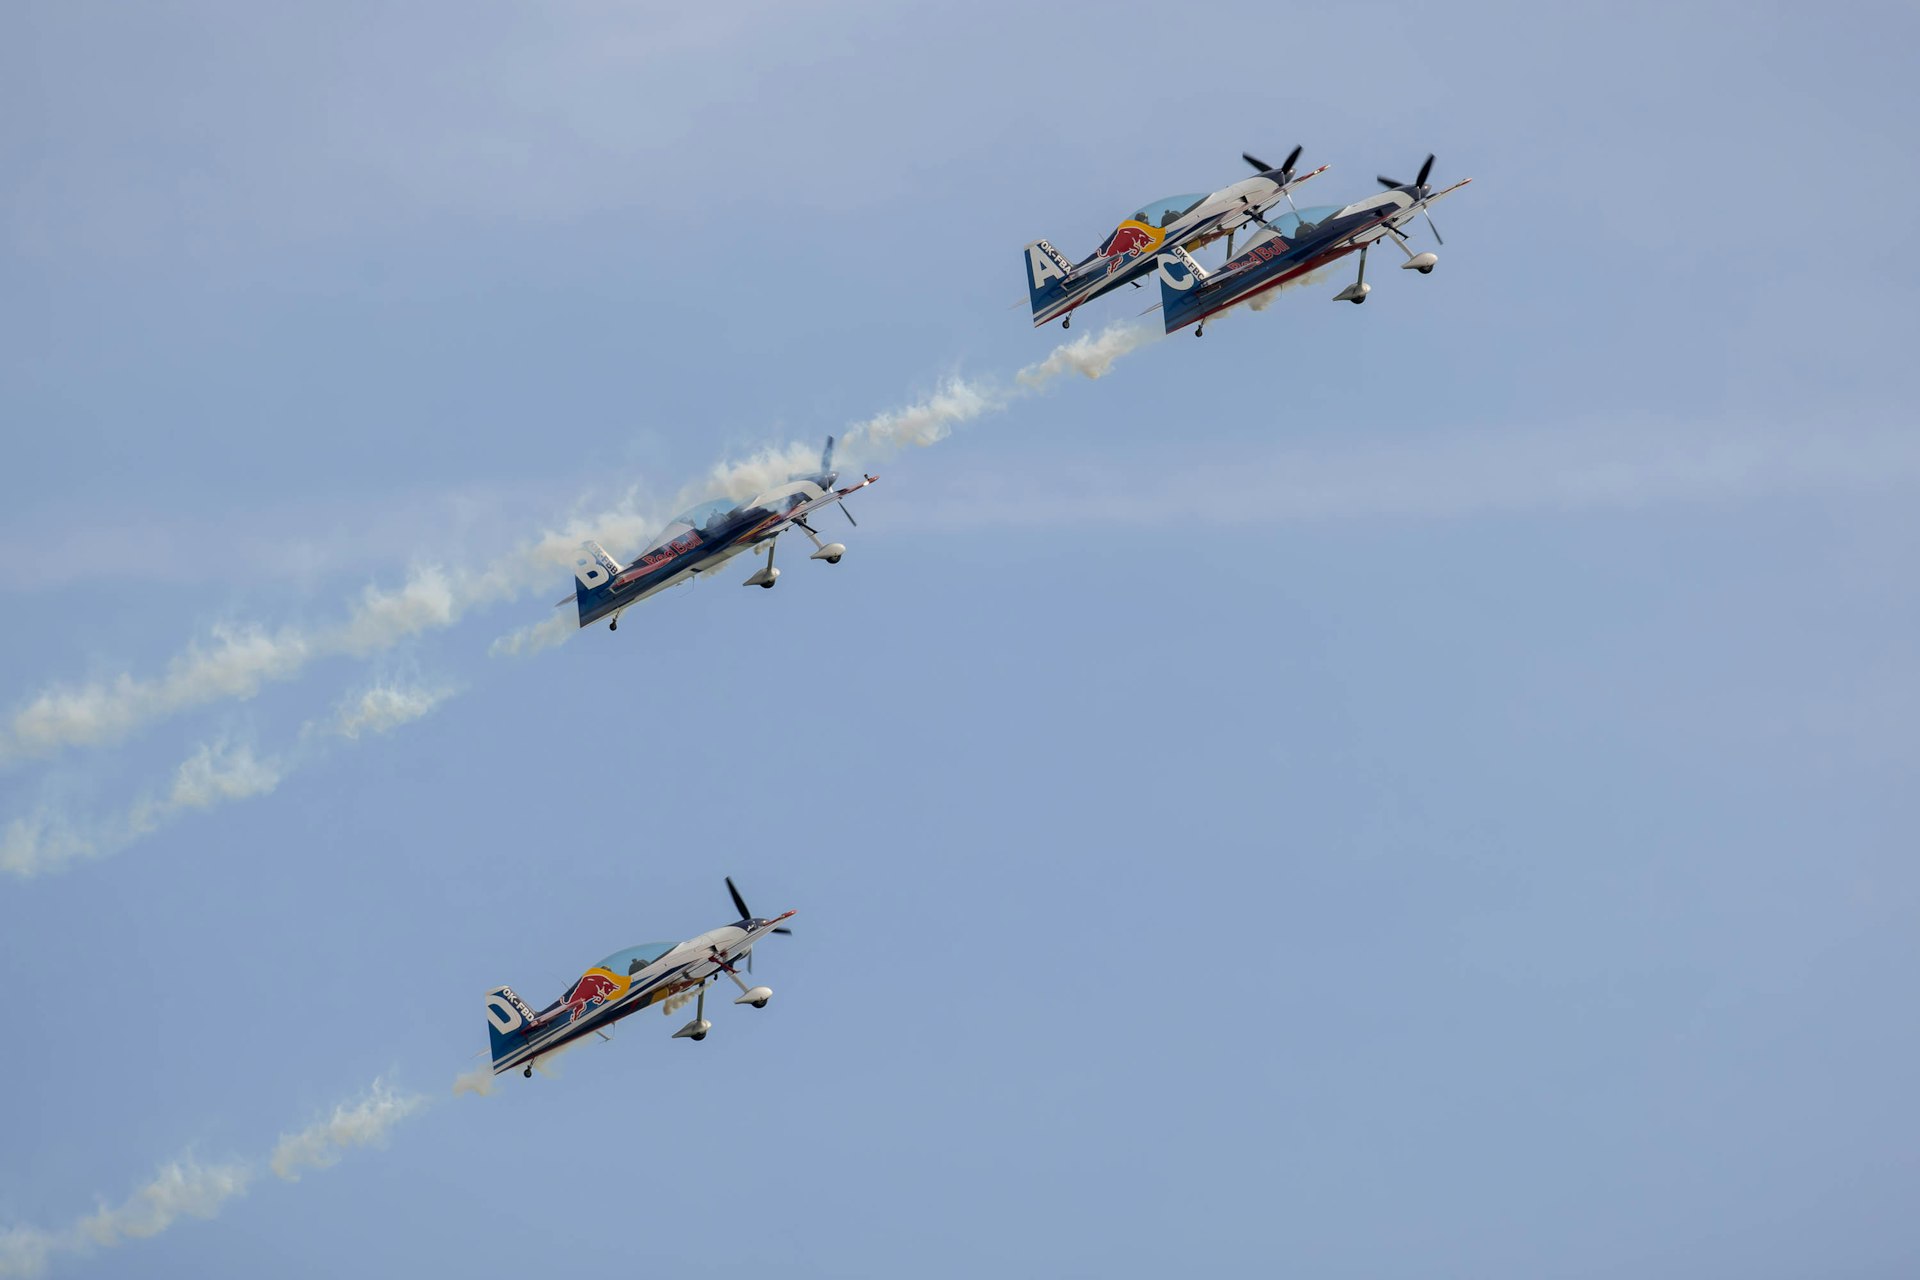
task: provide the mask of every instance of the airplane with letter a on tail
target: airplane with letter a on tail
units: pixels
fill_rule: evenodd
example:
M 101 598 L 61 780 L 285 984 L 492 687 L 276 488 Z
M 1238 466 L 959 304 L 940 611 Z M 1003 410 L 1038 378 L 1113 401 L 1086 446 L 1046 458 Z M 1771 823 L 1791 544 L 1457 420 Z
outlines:
M 644 1008 L 659 1006 L 669 1016 L 690 1001 L 697 1001 L 695 1017 L 672 1034 L 674 1038 L 703 1041 L 713 1025 L 704 1016 L 705 988 L 725 974 L 742 992 L 734 1002 L 764 1009 L 774 992 L 767 986 L 748 986 L 738 972 L 743 966 L 750 975 L 752 948 L 767 935 L 792 933 L 782 923 L 796 913 L 790 910 L 770 919 L 754 917 L 729 876 L 725 881 L 739 919 L 682 942 L 641 944 L 612 954 L 586 970 L 560 997 L 536 1013 L 508 986 L 497 987 L 485 996 L 494 1075 L 519 1067 L 528 1078 L 544 1060 L 594 1034 L 608 1040 L 607 1030 L 617 1021 Z
M 1400 229 L 1417 215 L 1425 216 L 1436 242 L 1444 244 L 1427 210 L 1431 204 L 1469 184 L 1470 177 L 1436 192 L 1427 183 L 1435 158 L 1430 153 L 1412 184 L 1381 177 L 1384 191 L 1348 206 L 1296 210 L 1265 223 L 1241 254 L 1211 273 L 1203 269 L 1178 245 L 1158 256 L 1165 332 L 1171 333 L 1192 323 L 1202 335 L 1206 318 L 1303 276 L 1350 253 L 1360 253 L 1358 279 L 1333 297 L 1359 305 L 1372 289 L 1365 281 L 1366 252 L 1374 242 L 1390 238 L 1408 258 L 1401 267 L 1430 274 L 1439 259 L 1432 251 L 1415 253 Z
M 866 474 L 860 484 L 835 489 L 838 474 L 832 470 L 834 439 L 828 436 L 818 473 L 790 475 L 788 482 L 740 504 L 724 499 L 707 502 L 677 515 L 630 566 L 615 561 L 596 541 L 585 542 L 575 570 L 578 625 L 583 628 L 610 616 L 609 630 L 617 630 L 618 615 L 634 604 L 666 588 L 711 572 L 745 550 L 765 547 L 768 562 L 743 581 L 743 585 L 773 588 L 781 571 L 773 565 L 774 540 L 794 526 L 802 529 L 817 548 L 810 558 L 836 565 L 845 553 L 844 543 L 824 543 L 806 518 L 820 508 L 839 503 L 850 524 L 857 524 L 843 504 L 846 497 L 878 480 Z
M 1225 235 L 1231 245 L 1233 233 L 1283 200 L 1291 202 L 1291 190 L 1325 170 L 1327 165 L 1300 175 L 1294 170 L 1303 148 L 1296 146 L 1281 167 L 1273 168 L 1249 154 L 1241 156 L 1258 174 L 1211 193 L 1173 196 L 1141 207 L 1120 223 L 1095 252 L 1073 265 L 1046 240 L 1035 241 L 1024 249 L 1034 327 L 1059 319 L 1069 328 L 1072 310 L 1125 284 L 1136 283 L 1150 271 L 1163 245 L 1194 249 Z

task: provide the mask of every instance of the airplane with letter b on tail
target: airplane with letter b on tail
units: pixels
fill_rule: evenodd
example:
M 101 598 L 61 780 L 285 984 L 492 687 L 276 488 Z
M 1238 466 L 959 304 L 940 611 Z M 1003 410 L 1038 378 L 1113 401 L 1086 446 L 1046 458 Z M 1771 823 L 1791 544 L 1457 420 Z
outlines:
M 1470 177 L 1436 192 L 1427 183 L 1435 158 L 1430 153 L 1412 184 L 1381 177 L 1384 191 L 1348 206 L 1297 210 L 1266 223 L 1242 251 L 1213 273 L 1203 269 L 1178 245 L 1158 256 L 1165 333 L 1193 324 L 1201 335 L 1207 318 L 1356 251 L 1361 255 L 1357 280 L 1334 296 L 1336 300 L 1363 303 L 1372 288 L 1364 280 L 1368 248 L 1379 239 L 1391 239 L 1408 258 L 1401 266 L 1427 275 L 1439 260 L 1434 252 L 1414 252 L 1401 228 L 1417 215 L 1425 216 L 1437 242 L 1444 244 L 1426 211 L 1432 203 L 1466 186 Z
M 519 1067 L 527 1078 L 546 1059 L 594 1034 L 606 1040 L 611 1025 L 634 1012 L 658 1005 L 669 1016 L 690 1001 L 697 1001 L 695 1017 L 672 1036 L 702 1042 L 713 1025 L 704 1016 L 705 987 L 725 974 L 742 992 L 734 1002 L 764 1009 L 774 992 L 767 986 L 748 986 L 737 970 L 742 965 L 750 975 L 752 947 L 768 935 L 792 932 L 781 923 L 796 914 L 790 910 L 770 919 L 753 917 L 730 877 L 725 880 L 739 919 L 682 942 L 641 944 L 612 954 L 586 970 L 560 997 L 536 1013 L 508 986 L 497 987 L 486 995 L 493 1075 Z
M 834 439 L 828 436 L 818 473 L 791 475 L 788 482 L 740 504 L 721 499 L 704 503 L 675 516 L 632 565 L 621 565 L 595 541 L 584 542 L 575 570 L 578 625 L 583 628 L 610 616 L 610 630 L 616 629 L 620 612 L 666 588 L 712 572 L 743 551 L 765 547 L 768 562 L 743 581 L 743 585 L 773 588 L 781 572 L 772 564 L 775 540 L 794 526 L 802 529 L 817 548 L 810 558 L 836 565 L 845 553 L 845 544 L 823 542 L 806 517 L 829 505 L 838 504 L 850 523 L 857 524 L 842 503 L 846 497 L 878 480 L 866 474 L 860 484 L 835 489 L 838 474 L 832 470 Z
M 1242 157 L 1258 174 L 1211 193 L 1174 196 L 1142 206 L 1115 228 L 1101 247 L 1078 264 L 1071 264 L 1045 239 L 1026 246 L 1025 255 L 1034 327 L 1059 319 L 1069 328 L 1072 310 L 1125 284 L 1136 283 L 1151 270 L 1163 244 L 1194 249 L 1225 235 L 1231 241 L 1233 233 L 1284 199 L 1291 203 L 1291 190 L 1327 169 L 1327 165 L 1298 176 L 1294 169 L 1303 148 L 1296 146 L 1281 166 L 1273 169 L 1249 154 Z

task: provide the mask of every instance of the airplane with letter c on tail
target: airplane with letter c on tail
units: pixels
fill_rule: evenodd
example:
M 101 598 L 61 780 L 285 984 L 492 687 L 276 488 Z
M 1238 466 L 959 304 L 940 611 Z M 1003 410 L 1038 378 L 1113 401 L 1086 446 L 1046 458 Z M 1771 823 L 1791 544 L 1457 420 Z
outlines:
M 1225 235 L 1231 240 L 1232 233 L 1284 199 L 1291 203 L 1290 191 L 1327 169 L 1327 165 L 1298 176 L 1294 169 L 1303 148 L 1296 146 L 1281 167 L 1273 168 L 1248 153 L 1241 156 L 1258 174 L 1208 194 L 1175 195 L 1143 206 L 1121 222 L 1094 253 L 1073 265 L 1046 240 L 1035 241 L 1024 249 L 1034 327 L 1059 319 L 1069 328 L 1072 310 L 1125 284 L 1136 283 L 1154 267 L 1155 255 L 1165 244 L 1194 249 Z
M 642 1009 L 659 1005 L 668 1016 L 690 1001 L 697 1001 L 695 1017 L 672 1036 L 702 1042 L 713 1025 L 704 1016 L 705 987 L 726 974 L 742 991 L 734 1003 L 764 1008 L 774 992 L 767 986 L 748 987 L 738 974 L 739 965 L 751 973 L 751 949 L 767 935 L 792 933 L 781 923 L 796 914 L 792 909 L 770 919 L 754 917 L 730 877 L 725 880 L 739 919 L 680 943 L 650 943 L 624 949 L 591 966 L 557 999 L 536 1014 L 509 986 L 497 987 L 485 996 L 494 1076 L 518 1067 L 528 1078 L 543 1061 L 593 1034 L 605 1039 L 612 1024 Z
M 617 630 L 618 616 L 634 604 L 662 590 L 713 571 L 743 551 L 765 547 L 768 561 L 742 584 L 772 589 L 782 572 L 772 564 L 775 540 L 794 526 L 802 529 L 817 548 L 810 558 L 836 565 L 845 553 L 844 543 L 824 543 L 805 517 L 821 508 L 838 503 L 850 523 L 857 524 L 843 504 L 846 497 L 878 480 L 866 474 L 860 484 L 835 489 L 838 473 L 832 470 L 834 438 L 827 437 L 818 473 L 791 475 L 786 483 L 740 504 L 723 499 L 703 503 L 674 517 L 631 566 L 613 560 L 596 541 L 586 541 L 575 567 L 578 626 L 583 628 L 610 616 L 609 630 Z
M 1429 154 L 1412 184 L 1379 177 L 1384 191 L 1348 206 L 1297 210 L 1263 226 L 1241 253 L 1213 272 L 1204 270 L 1178 246 L 1158 256 L 1165 333 L 1193 324 L 1201 335 L 1207 318 L 1357 251 L 1361 255 L 1357 280 L 1334 296 L 1334 300 L 1363 303 L 1372 288 L 1365 280 L 1366 254 L 1374 242 L 1390 238 L 1407 256 L 1402 268 L 1430 274 L 1439 259 L 1432 251 L 1415 253 L 1400 229 L 1417 215 L 1425 216 L 1437 242 L 1443 244 L 1427 210 L 1431 204 L 1469 184 L 1470 177 L 1436 192 L 1427 184 L 1435 157 Z

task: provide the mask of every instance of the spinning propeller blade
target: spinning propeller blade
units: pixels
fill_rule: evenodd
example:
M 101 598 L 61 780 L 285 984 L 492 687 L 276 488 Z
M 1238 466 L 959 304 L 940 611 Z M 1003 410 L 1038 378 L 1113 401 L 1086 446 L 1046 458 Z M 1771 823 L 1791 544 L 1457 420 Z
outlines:
M 748 920 L 755 919 L 730 876 L 724 878 L 728 891 L 736 908 L 740 913 L 740 918 Z M 771 933 L 791 936 L 793 931 L 789 928 L 782 926 L 770 929 Z
M 1261 174 L 1276 174 L 1283 185 L 1292 182 L 1295 167 L 1303 151 L 1303 145 L 1296 145 L 1288 155 L 1283 164 L 1276 169 L 1248 153 L 1242 153 L 1242 158 Z
M 1407 184 L 1381 175 L 1377 178 L 1383 187 L 1391 189 L 1410 185 L 1414 187 L 1417 195 L 1424 194 L 1427 185 L 1427 181 L 1436 158 L 1431 152 L 1426 158 L 1419 170 L 1415 183 Z

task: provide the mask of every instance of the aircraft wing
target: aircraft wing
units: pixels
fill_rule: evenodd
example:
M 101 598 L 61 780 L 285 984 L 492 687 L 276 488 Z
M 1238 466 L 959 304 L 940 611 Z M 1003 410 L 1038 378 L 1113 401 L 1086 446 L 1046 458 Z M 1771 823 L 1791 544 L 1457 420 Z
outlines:
M 832 504 L 841 502 L 844 498 L 876 482 L 877 476 L 865 475 L 861 483 L 827 492 L 816 498 L 795 505 L 756 536 L 756 541 L 776 535 L 797 519 L 803 519 L 813 512 Z
M 1459 181 L 1446 188 L 1427 197 L 1422 203 L 1422 207 L 1429 206 L 1440 199 L 1457 191 L 1471 182 L 1471 177 Z

